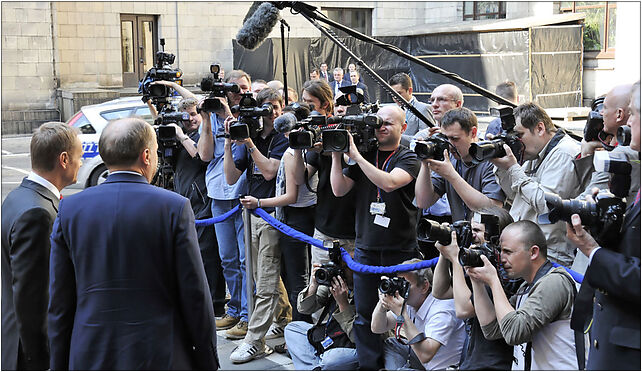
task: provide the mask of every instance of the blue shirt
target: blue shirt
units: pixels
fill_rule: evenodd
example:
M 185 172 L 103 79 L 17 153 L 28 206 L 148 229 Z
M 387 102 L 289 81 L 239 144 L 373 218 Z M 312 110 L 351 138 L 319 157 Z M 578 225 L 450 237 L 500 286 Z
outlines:
M 225 141 L 225 137 L 216 137 L 224 135 L 224 118 L 220 118 L 215 114 L 211 114 L 212 129 L 212 133 L 214 137 L 214 152 L 212 160 L 208 164 L 205 177 L 209 197 L 218 200 L 228 200 L 237 199 L 241 196 L 247 193 L 246 175 L 243 173 L 234 185 L 228 185 L 225 178 L 223 162 Z M 233 143 L 232 150 L 234 151 L 236 146 Z

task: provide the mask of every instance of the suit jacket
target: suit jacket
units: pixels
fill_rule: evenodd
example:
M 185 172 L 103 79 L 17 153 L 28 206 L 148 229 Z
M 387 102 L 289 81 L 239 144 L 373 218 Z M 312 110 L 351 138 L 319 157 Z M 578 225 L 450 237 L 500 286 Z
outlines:
M 363 90 L 364 98 L 364 103 L 370 103 L 370 99 L 368 91 L 368 88 L 364 83 L 360 82 L 358 83 L 357 83 L 356 87 L 359 88 Z
M 621 233 L 622 238 L 617 251 L 601 248 L 594 254 L 591 262 L 587 269 L 580 291 L 576 305 L 577 311 L 574 311 L 574 321 L 583 324 L 587 323 L 586 319 L 580 320 L 583 308 L 593 303 L 593 319 L 591 327 L 590 350 L 587 365 L 588 370 L 640 370 L 640 279 L 640 204 L 630 206 L 626 213 Z
M 25 369 L 30 370 L 45 370 L 49 368 L 49 352 L 46 322 L 48 296 L 48 274 L 49 270 L 50 236 L 58 208 L 59 200 L 50 190 L 39 184 L 25 178 L 19 187 L 10 192 L 2 205 L 1 238 L 2 256 L 1 260 L 2 274 L 2 357 L 1 361 L 3 370 Z
M 177 194 L 148 184 L 142 176 L 126 173 L 110 174 L 104 183 L 64 199 L 61 203 L 59 215 L 54 224 L 52 236 L 49 315 L 48 319 L 52 370 L 170 370 L 211 370 L 219 367 L 216 349 L 216 331 L 213 308 L 197 240 L 193 212 L 187 199 Z
M 319 73 L 320 79 L 324 79 L 325 81 L 329 83 L 331 81 L 332 75 L 332 74 L 326 71 L 325 75 L 324 77 L 324 73 L 321 71 L 319 71 Z
M 337 83 L 336 80 L 334 80 L 329 83 L 329 84 L 333 93 L 333 97 L 335 97 L 336 96 L 335 91 L 336 88 L 335 87 Z M 351 85 L 351 83 L 346 81 L 347 80 L 341 80 L 339 87 L 339 88 L 342 87 L 349 85 Z

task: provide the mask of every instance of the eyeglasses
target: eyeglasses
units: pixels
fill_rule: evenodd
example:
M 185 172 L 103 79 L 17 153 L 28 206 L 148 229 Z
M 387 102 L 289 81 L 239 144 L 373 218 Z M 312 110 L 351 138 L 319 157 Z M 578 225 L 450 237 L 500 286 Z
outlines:
M 431 97 L 429 101 L 432 104 L 434 104 L 436 100 L 439 104 L 450 101 L 455 101 L 455 99 L 443 97 Z

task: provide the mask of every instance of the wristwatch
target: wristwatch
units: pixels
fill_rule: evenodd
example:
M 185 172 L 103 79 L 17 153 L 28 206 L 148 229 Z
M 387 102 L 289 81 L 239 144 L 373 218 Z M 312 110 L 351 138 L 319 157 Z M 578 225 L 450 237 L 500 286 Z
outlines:
M 251 155 L 256 149 L 256 147 L 248 147 L 248 150 Z

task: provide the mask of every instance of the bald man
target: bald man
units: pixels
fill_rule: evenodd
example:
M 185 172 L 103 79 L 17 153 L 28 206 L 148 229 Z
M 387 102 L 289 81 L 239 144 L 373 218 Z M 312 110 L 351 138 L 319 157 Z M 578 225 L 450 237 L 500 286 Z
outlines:
M 341 164 L 341 153 L 333 153 L 330 179 L 333 192 L 339 198 L 354 188 L 359 191 L 355 194 L 356 215 L 355 220 L 355 260 L 360 263 L 370 265 L 394 265 L 415 257 L 417 248 L 416 233 L 417 208 L 413 205 L 415 181 L 419 173 L 420 165 L 414 152 L 400 144 L 401 136 L 406 129 L 405 112 L 396 105 L 383 106 L 377 114 L 384 124 L 376 131 L 376 137 L 379 143 L 378 149 L 361 154 L 355 145 L 351 135 L 348 156 L 356 163 L 343 170 Z M 378 301 L 379 275 L 354 273 L 354 291 L 357 316 L 353 328 L 360 369 L 377 370 L 383 368 L 383 346 L 381 337 L 372 333 L 370 326 L 373 311 Z
M 126 118 L 108 124 L 99 138 L 99 152 L 110 172 L 105 182 L 64 199 L 60 204 L 51 239 L 50 292 L 48 323 L 52 370 L 215 370 L 219 366 L 216 348 L 216 329 L 212 302 L 199 249 L 193 213 L 189 200 L 176 193 L 150 185 L 157 168 L 157 144 L 154 129 L 142 119 Z
M 582 157 L 593 155 L 596 150 L 604 147 L 608 149 L 618 145 L 616 137 L 618 128 L 626 124 L 630 115 L 629 105 L 630 101 L 630 92 L 633 84 L 623 84 L 614 87 L 607 93 L 603 102 L 603 107 L 600 113 L 603 117 L 603 122 L 604 126 L 602 130 L 599 134 L 599 137 L 606 141 L 606 146 L 599 140 L 587 142 L 582 140 Z

